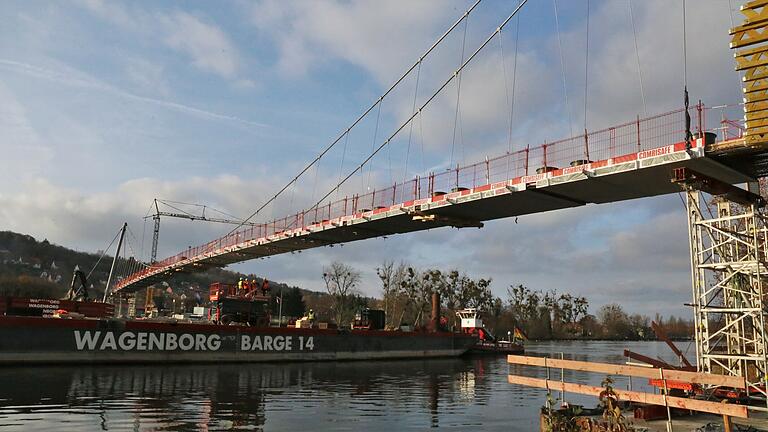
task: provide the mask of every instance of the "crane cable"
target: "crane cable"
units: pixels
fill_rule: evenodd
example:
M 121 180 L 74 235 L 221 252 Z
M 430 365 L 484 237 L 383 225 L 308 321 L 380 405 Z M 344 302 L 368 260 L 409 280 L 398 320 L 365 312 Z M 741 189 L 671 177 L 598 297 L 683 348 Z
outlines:
M 296 176 L 285 185 L 281 189 L 238 225 L 230 231 L 227 236 L 233 233 L 254 217 L 294 183 L 337 144 L 347 132 L 348 132 L 367 116 L 379 103 L 379 101 L 392 92 L 416 67 L 420 65 L 427 56 L 468 16 L 482 0 L 476 0 L 470 8 L 443 33 L 418 59 L 411 67 L 386 90 L 382 96 L 378 99 L 367 109 L 340 135 L 329 145 L 324 148 L 322 152 L 300 171 Z
M 361 171 L 368 162 L 382 149 L 389 144 L 392 139 L 401 131 L 427 106 L 448 86 L 451 82 L 488 44 L 509 22 L 529 0 L 522 0 L 513 11 L 485 40 L 463 63 L 420 107 L 419 110 L 411 114 L 382 144 L 339 183 L 327 193 L 310 208 L 316 208 L 336 190 L 340 187 L 359 170 Z

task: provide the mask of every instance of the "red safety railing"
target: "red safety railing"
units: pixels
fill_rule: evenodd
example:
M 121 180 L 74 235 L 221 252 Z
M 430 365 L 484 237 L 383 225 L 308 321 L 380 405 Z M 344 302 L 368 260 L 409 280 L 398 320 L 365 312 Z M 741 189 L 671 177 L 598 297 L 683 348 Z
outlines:
M 463 167 L 458 166 L 439 173 L 433 173 L 364 194 L 349 196 L 276 220 L 241 230 L 199 246 L 190 248 L 130 275 L 117 284 L 118 289 L 184 261 L 196 258 L 203 258 L 211 254 L 225 253 L 224 249 L 249 241 L 261 239 L 293 229 L 326 223 L 337 218 L 386 208 L 397 204 L 430 197 L 442 193 L 448 193 L 544 172 L 554 169 L 583 164 L 661 147 L 685 140 L 685 118 L 683 108 L 642 119 L 638 117 L 634 121 L 562 140 L 525 148 Z M 691 117 L 691 130 L 698 135 L 707 130 L 705 124 L 709 109 L 699 104 L 689 110 Z

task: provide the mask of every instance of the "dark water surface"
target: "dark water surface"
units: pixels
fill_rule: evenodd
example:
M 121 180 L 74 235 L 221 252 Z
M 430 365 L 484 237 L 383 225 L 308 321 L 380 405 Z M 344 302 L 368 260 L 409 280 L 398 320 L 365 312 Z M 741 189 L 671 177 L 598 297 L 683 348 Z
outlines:
M 0 430 L 217 430 L 228 429 L 286 431 L 347 430 L 362 431 L 421 430 L 436 427 L 455 430 L 538 431 L 538 409 L 545 401 L 545 391 L 507 384 L 507 376 L 511 369 L 503 356 L 414 361 L 336 362 L 231 365 L 76 367 L 0 367 Z M 672 353 L 663 344 L 652 342 L 554 342 L 550 343 L 529 343 L 528 354 L 564 353 L 566 358 L 621 363 L 627 360 L 621 355 L 624 348 L 673 361 Z M 599 384 L 603 377 L 566 372 L 567 381 Z M 567 400 L 593 406 L 595 400 L 565 395 Z M 515 373 L 544 376 L 544 370 L 513 369 Z M 559 371 L 551 371 L 552 377 L 559 379 Z M 616 386 L 625 387 L 630 383 L 621 381 Z

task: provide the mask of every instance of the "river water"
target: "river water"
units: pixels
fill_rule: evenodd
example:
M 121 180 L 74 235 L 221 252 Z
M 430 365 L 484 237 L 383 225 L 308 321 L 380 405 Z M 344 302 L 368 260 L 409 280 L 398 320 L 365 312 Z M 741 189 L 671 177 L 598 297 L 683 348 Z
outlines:
M 546 401 L 545 391 L 507 384 L 509 371 L 544 377 L 544 370 L 510 368 L 503 356 L 472 356 L 457 359 L 228 365 L 83 367 L 0 367 L 0 430 L 25 430 L 231 430 L 299 431 L 332 430 L 367 431 L 418 430 L 436 427 L 452 430 L 515 431 L 538 431 L 538 410 Z M 663 344 L 654 342 L 530 342 L 527 347 L 527 354 L 547 354 L 581 360 L 621 363 L 627 360 L 621 355 L 624 348 L 673 361 L 675 356 Z M 566 372 L 566 381 L 599 384 L 604 377 Z M 594 399 L 565 395 L 566 400 L 590 406 L 597 404 Z M 631 383 L 618 381 L 616 386 L 625 387 Z M 558 371 L 551 371 L 551 377 L 559 379 Z M 641 388 L 643 383 L 633 383 L 635 389 Z

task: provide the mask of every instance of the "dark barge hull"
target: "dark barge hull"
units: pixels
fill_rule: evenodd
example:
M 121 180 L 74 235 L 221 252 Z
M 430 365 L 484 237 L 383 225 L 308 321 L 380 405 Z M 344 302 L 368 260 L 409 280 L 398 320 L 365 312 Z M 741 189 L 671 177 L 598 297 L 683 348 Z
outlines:
M 263 328 L 187 323 L 175 323 L 106 319 L 69 319 L 33 317 L 0 316 L 0 365 L 111 363 L 173 363 L 315 361 L 424 358 L 461 356 L 476 342 L 475 338 L 463 334 L 377 331 L 351 331 L 281 328 Z

